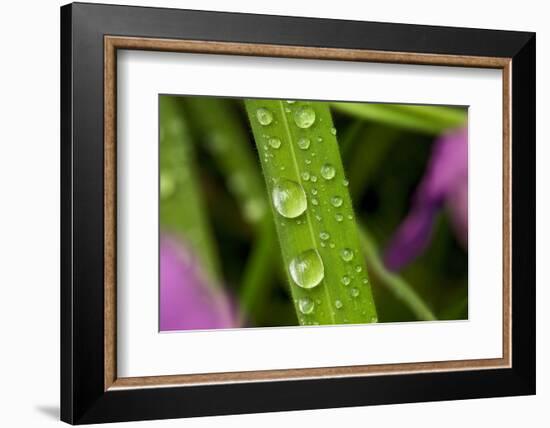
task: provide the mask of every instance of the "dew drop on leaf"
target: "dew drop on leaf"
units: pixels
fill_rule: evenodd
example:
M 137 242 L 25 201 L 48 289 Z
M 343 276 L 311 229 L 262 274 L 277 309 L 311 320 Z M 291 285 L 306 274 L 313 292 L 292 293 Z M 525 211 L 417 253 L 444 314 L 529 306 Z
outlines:
M 336 128 L 332 127 L 330 130 L 330 133 L 335 136 L 337 133 L 337 132 Z
M 338 222 L 342 222 L 343 220 L 343 215 L 339 213 L 335 214 L 335 220 Z
M 337 309 L 341 309 L 343 307 L 343 303 L 339 300 L 336 300 L 334 304 Z
M 321 232 L 320 233 L 319 235 L 321 240 L 325 240 L 325 241 L 329 239 L 330 239 L 330 234 L 327 232 L 323 232 L 325 231 Z
M 277 138 L 270 138 L 269 140 L 269 144 L 272 148 L 276 149 L 280 148 L 281 144 L 281 140 Z
M 336 173 L 334 166 L 328 163 L 325 163 L 321 168 L 321 175 L 324 179 L 329 180 L 333 179 Z
M 311 176 L 311 180 L 313 183 L 317 182 L 317 176 L 313 175 Z
M 261 125 L 266 126 L 272 123 L 273 119 L 273 115 L 272 114 L 268 109 L 264 108 L 258 108 L 256 112 L 256 116 L 258 121 Z
M 315 121 L 316 117 L 315 111 L 310 107 L 305 106 L 300 108 L 295 111 L 294 116 L 294 120 L 296 124 L 299 128 L 306 129 L 311 127 Z
M 309 172 L 305 171 L 303 172 L 302 172 L 301 176 L 304 181 L 308 181 L 310 179 L 310 175 Z
M 320 254 L 314 249 L 310 249 L 299 254 L 290 261 L 289 268 L 290 275 L 293 281 L 299 286 L 303 288 L 308 289 L 315 287 L 324 279 L 324 266 Z
M 349 285 L 351 281 L 350 277 L 348 275 L 344 275 L 341 279 L 341 282 L 345 285 Z
M 354 251 L 351 249 L 347 248 L 343 248 L 340 252 L 341 259 L 347 262 L 353 260 L 354 256 Z
M 358 274 L 359 273 L 362 271 L 362 267 L 359 265 L 358 264 L 355 268 L 355 270 Z
M 313 311 L 315 306 L 314 301 L 307 297 L 303 297 L 305 298 L 300 298 L 298 301 L 298 307 L 301 313 L 305 315 L 311 314 Z
M 331 203 L 334 207 L 338 207 L 342 206 L 343 202 L 343 201 L 342 197 L 336 195 L 331 198 Z
M 298 140 L 298 147 L 303 150 L 305 150 L 309 149 L 311 142 L 309 138 L 307 138 L 303 137 Z
M 351 296 L 355 298 L 359 296 L 360 292 L 358 288 L 352 287 L 354 288 L 351 288 L 350 292 Z
M 291 180 L 281 179 L 274 187 L 272 193 L 272 198 L 273 204 L 277 212 L 284 217 L 289 218 L 294 218 L 299 216 L 307 209 L 307 200 L 305 192 L 301 185 Z

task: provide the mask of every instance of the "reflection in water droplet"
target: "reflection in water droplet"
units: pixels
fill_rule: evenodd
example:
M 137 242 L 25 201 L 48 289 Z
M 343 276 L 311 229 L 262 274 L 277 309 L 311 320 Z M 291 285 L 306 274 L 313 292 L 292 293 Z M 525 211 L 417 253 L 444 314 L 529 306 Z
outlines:
M 296 110 L 294 114 L 294 120 L 296 124 L 299 128 L 306 129 L 312 126 L 315 121 L 316 115 L 314 110 L 310 107 L 302 107 Z
M 300 149 L 305 150 L 309 149 L 310 145 L 311 142 L 309 138 L 307 138 L 303 137 L 298 140 L 298 145 Z
M 297 285 L 303 288 L 309 289 L 318 285 L 324 279 L 324 267 L 323 262 L 318 252 L 314 248 L 301 253 L 292 259 L 289 265 L 290 276 Z
M 321 171 L 321 175 L 324 179 L 329 180 L 333 179 L 336 173 L 335 169 L 331 164 L 327 163 L 322 166 Z
M 273 115 L 272 114 L 268 109 L 264 108 L 258 108 L 256 112 L 256 116 L 258 121 L 261 125 L 266 126 L 272 123 L 273 119 Z
M 281 144 L 281 140 L 277 138 L 270 138 L 269 140 L 269 144 L 272 148 L 276 149 L 280 148 Z
M 343 202 L 343 201 L 342 197 L 336 195 L 331 198 L 331 203 L 334 207 L 338 207 L 342 206 Z
M 291 180 L 281 179 L 274 187 L 272 193 L 272 198 L 273 204 L 277 212 L 284 217 L 291 218 L 299 217 L 307 208 L 307 200 L 305 192 L 301 185 Z
M 305 315 L 311 314 L 313 311 L 315 306 L 314 301 L 307 297 L 303 297 L 305 298 L 300 298 L 298 301 L 298 306 L 301 313 Z
M 347 262 L 351 261 L 354 257 L 354 251 L 351 249 L 347 248 L 343 248 L 340 252 L 341 259 Z

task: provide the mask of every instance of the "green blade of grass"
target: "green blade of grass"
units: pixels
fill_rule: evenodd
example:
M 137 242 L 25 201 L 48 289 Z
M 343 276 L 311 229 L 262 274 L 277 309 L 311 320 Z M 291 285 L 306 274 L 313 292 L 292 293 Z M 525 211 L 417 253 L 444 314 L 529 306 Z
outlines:
M 303 325 L 361 323 L 376 322 L 377 316 L 364 259 L 361 255 L 360 240 L 345 176 L 329 108 L 326 103 L 293 102 L 254 99 L 245 101 L 247 111 L 261 160 L 284 264 L 299 321 Z
M 205 207 L 196 173 L 193 146 L 186 119 L 176 97 L 162 96 L 159 98 L 160 116 L 160 169 L 159 188 L 161 201 L 160 206 L 160 222 L 162 229 L 178 236 L 191 246 L 193 251 L 201 261 L 201 265 L 213 281 L 217 283 L 220 277 L 220 271 L 215 243 Z
M 238 202 L 244 218 L 253 225 L 260 223 L 267 211 L 267 204 L 260 170 L 257 165 L 248 134 L 242 126 L 236 111 L 230 100 L 208 97 L 185 97 L 185 106 L 206 147 L 219 168 L 225 176 L 228 190 Z
M 363 252 L 369 266 L 371 273 L 381 284 L 387 288 L 413 312 L 419 320 L 433 321 L 437 319 L 430 309 L 409 283 L 398 275 L 387 270 L 378 253 L 376 245 L 372 237 L 365 227 L 361 227 L 361 237 Z
M 467 116 L 465 112 L 461 113 L 456 110 L 448 107 L 430 106 L 416 106 L 384 104 L 352 103 L 348 102 L 335 102 L 330 105 L 336 110 L 354 117 L 386 124 L 400 128 L 432 135 L 438 135 L 448 129 L 462 125 L 465 121 Z

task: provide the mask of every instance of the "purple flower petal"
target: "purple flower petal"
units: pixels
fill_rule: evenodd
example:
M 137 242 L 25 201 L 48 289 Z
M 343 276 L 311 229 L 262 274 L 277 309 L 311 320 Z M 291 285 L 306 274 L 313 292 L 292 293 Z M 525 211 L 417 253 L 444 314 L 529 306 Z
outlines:
M 430 241 L 433 222 L 438 211 L 447 203 L 458 239 L 467 245 L 468 218 L 468 156 L 467 129 L 465 128 L 442 136 L 435 143 L 425 174 L 415 193 L 411 210 L 392 238 L 385 253 L 385 263 L 390 270 L 399 270 L 424 252 Z
M 221 289 L 215 289 L 201 270 L 199 261 L 187 248 L 174 238 L 163 235 L 160 242 L 160 331 L 203 329 L 216 329 L 237 327 L 238 323 L 230 299 Z

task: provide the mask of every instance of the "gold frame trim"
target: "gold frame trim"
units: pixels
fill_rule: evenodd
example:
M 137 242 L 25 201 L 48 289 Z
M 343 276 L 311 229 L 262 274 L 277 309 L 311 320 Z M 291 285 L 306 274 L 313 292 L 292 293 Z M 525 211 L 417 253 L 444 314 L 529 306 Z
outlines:
M 505 368 L 511 367 L 512 358 L 511 349 L 512 320 L 511 309 L 511 238 L 511 190 L 512 176 L 511 153 L 511 105 L 512 59 L 508 58 L 390 52 L 363 50 L 221 42 L 105 36 L 104 41 L 104 390 L 152 387 L 181 386 L 322 378 L 356 377 L 361 376 Z M 275 57 L 429 65 L 436 65 L 501 69 L 503 73 L 503 276 L 503 358 L 392 364 L 274 370 L 121 378 L 117 377 L 116 360 L 116 137 L 116 53 L 118 49 Z

